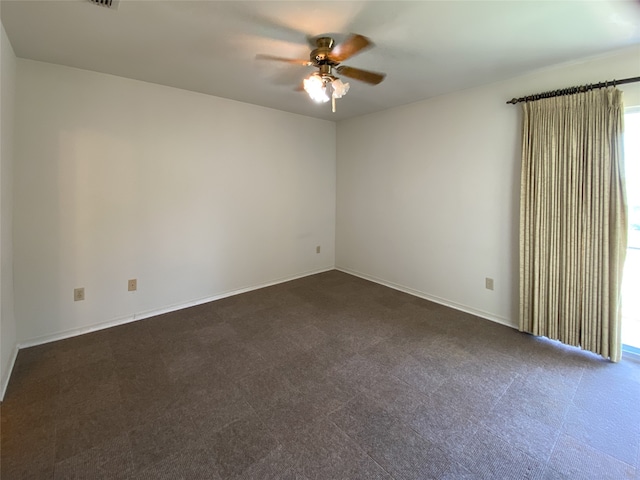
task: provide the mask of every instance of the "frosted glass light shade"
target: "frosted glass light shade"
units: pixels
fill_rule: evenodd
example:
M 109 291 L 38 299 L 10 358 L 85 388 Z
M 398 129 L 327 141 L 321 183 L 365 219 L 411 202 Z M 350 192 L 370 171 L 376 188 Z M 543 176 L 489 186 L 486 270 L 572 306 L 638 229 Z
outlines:
M 303 83 L 305 91 L 308 93 L 311 99 L 317 102 L 328 102 L 331 98 L 327 95 L 325 83 L 318 75 L 312 75 L 308 78 L 304 79 Z

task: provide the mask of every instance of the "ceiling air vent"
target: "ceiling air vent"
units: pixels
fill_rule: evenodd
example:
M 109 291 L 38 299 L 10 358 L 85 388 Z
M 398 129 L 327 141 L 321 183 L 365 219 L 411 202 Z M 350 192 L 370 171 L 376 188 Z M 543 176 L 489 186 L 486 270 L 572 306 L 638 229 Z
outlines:
M 112 9 L 117 9 L 119 2 L 119 0 L 88 0 L 90 3 Z

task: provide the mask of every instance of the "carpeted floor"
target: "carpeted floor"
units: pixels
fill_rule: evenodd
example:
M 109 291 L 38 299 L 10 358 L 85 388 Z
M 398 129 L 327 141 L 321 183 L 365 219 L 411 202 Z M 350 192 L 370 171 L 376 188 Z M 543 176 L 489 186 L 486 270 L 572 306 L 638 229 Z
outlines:
M 2 430 L 1 479 L 368 479 L 640 479 L 640 364 L 628 359 L 614 365 L 591 354 L 572 349 L 338 272 L 332 271 L 158 317 L 20 351 L 1 412 Z

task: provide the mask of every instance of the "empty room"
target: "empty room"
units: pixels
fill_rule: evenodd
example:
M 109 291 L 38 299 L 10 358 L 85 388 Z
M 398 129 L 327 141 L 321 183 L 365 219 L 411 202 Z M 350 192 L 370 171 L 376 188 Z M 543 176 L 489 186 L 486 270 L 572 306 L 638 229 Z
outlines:
M 0 304 L 0 477 L 4 479 L 395 479 L 640 479 L 640 38 L 640 2 L 633 0 L 571 1 L 374 1 L 0 0 Z

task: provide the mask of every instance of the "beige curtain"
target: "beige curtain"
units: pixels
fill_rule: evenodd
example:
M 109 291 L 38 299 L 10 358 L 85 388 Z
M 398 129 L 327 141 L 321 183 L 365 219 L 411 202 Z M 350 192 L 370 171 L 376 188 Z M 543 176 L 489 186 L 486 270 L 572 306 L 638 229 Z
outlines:
M 520 220 L 520 330 L 536 335 L 549 337 L 596 353 L 617 363 L 621 356 L 621 318 L 620 295 L 627 240 L 627 221 L 622 143 L 623 119 L 622 92 L 613 87 L 523 103 L 524 109 Z

